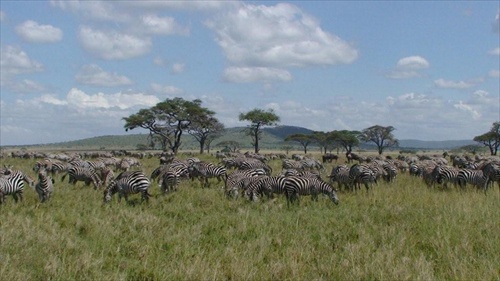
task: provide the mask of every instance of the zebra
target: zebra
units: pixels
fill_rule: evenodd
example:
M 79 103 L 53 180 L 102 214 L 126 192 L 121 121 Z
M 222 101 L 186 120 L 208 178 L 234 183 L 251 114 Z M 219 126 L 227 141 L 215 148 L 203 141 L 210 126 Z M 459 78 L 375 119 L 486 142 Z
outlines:
M 457 183 L 457 178 L 459 170 L 458 168 L 453 167 L 445 165 L 437 165 L 434 169 L 432 174 L 438 184 L 443 184 L 443 188 L 447 188 L 447 183 L 449 182 L 453 183 L 455 187 Z
M 293 176 L 291 177 L 285 177 L 285 193 L 287 200 L 287 204 L 288 206 L 296 200 L 299 201 L 299 195 L 311 195 L 312 200 L 317 201 L 318 195 L 320 193 L 328 195 L 334 204 L 338 204 L 339 200 L 337 196 L 336 191 L 332 186 L 325 182 L 321 180 L 314 178 L 305 178 Z
M 139 171 L 135 171 L 131 172 L 124 172 L 118 175 L 116 179 L 112 180 L 104 192 L 104 203 L 109 203 L 115 193 L 119 193 L 119 203 L 123 196 L 128 203 L 128 195 L 131 194 L 141 193 L 142 201 L 148 201 L 151 195 L 147 192 L 151 184 L 149 179 L 143 172 Z
M 223 180 L 225 181 L 227 177 L 226 170 L 225 166 L 217 166 L 211 163 L 205 162 L 195 162 L 190 165 L 190 172 L 194 175 L 198 177 L 203 184 L 203 187 L 209 187 L 209 178 L 216 177 L 219 183 Z
M 397 176 L 398 172 L 398 168 L 393 164 L 389 163 L 384 163 L 383 166 L 382 166 L 386 173 L 386 174 L 384 177 L 384 179 L 388 182 L 393 182 Z
M 376 183 L 376 176 L 374 172 L 369 165 L 365 164 L 355 164 L 350 168 L 349 175 L 349 180 L 352 186 L 353 191 L 354 190 L 359 190 L 360 188 L 360 184 L 363 183 L 365 187 L 367 192 L 368 192 L 373 183 Z
M 177 191 L 177 186 L 181 178 L 189 178 L 189 170 L 186 168 L 182 166 L 173 166 L 175 167 L 170 167 L 170 168 L 163 172 L 160 187 L 162 194 L 173 191 Z
M 484 186 L 485 193 L 487 189 L 489 184 L 492 183 L 497 182 L 497 183 L 500 189 L 500 163 L 496 162 L 490 162 L 481 168 L 484 174 L 487 178 L 487 181 Z
M 299 161 L 294 160 L 290 159 L 283 159 L 282 162 L 282 169 L 285 170 L 292 169 L 299 170 L 303 170 L 304 168 L 303 164 Z
M 467 183 L 469 183 L 477 187 L 478 188 L 483 188 L 483 190 L 487 182 L 488 178 L 483 172 L 482 170 L 464 169 L 460 169 L 457 176 L 457 182 L 459 186 L 463 189 L 466 187 Z
M 94 186 L 94 189 L 98 189 L 101 185 L 102 183 L 96 170 L 89 166 L 83 165 L 85 166 L 74 166 L 72 167 L 62 176 L 61 181 L 64 181 L 65 177 L 69 174 L 69 183 L 74 185 L 79 181 L 84 181 L 86 185 L 90 185 L 91 181 Z
M 236 167 L 240 170 L 245 170 L 260 169 L 264 169 L 267 175 L 271 175 L 272 173 L 272 169 L 269 165 L 258 160 L 256 159 L 248 158 L 245 160 L 240 162 L 238 166 Z
M 336 167 L 333 167 L 331 173 L 329 177 L 330 179 L 330 183 L 337 182 L 339 190 L 341 190 L 342 186 L 344 186 L 344 189 L 347 190 L 351 182 L 349 177 L 350 167 L 347 165 L 343 164 Z
M 235 198 L 239 195 L 239 190 L 245 190 L 251 182 L 255 180 L 256 177 L 264 176 L 268 175 L 264 169 L 250 169 L 248 170 L 238 170 L 228 175 L 226 180 L 225 187 L 225 196 Z
M 168 164 L 161 165 L 154 170 L 151 174 L 151 179 L 154 180 L 158 178 L 159 183 L 160 187 L 163 179 L 163 174 L 170 169 L 179 170 L 184 170 L 187 172 L 189 168 L 189 165 L 187 161 L 176 159 L 174 159 Z
M 47 175 L 47 171 L 43 168 L 38 171 L 38 176 L 39 182 L 36 184 L 35 189 L 39 196 L 39 198 L 42 203 L 49 199 L 51 196 L 53 192 L 54 188 L 53 183 L 54 185 L 54 180 L 49 176 Z
M 31 186 L 29 187 L 34 187 L 34 180 L 24 173 L 18 170 L 13 170 L 9 169 L 9 173 L 0 177 L 0 184 L 1 196 L 0 201 L 5 202 L 5 195 L 12 195 L 16 203 L 23 200 L 24 182 L 26 182 Z
M 285 194 L 285 187 L 286 177 L 278 176 L 263 176 L 257 178 L 254 182 L 250 183 L 245 193 L 248 199 L 252 201 L 257 201 L 259 196 L 266 195 L 269 199 L 275 194 Z

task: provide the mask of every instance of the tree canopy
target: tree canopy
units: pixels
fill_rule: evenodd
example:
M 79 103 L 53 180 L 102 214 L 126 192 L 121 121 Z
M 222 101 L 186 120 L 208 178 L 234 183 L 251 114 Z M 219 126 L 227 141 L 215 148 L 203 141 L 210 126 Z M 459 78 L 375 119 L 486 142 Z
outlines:
M 262 128 L 268 126 L 276 126 L 280 120 L 279 116 L 276 115 L 272 109 L 265 111 L 261 109 L 254 109 L 246 113 L 240 113 L 239 118 L 240 121 L 249 121 L 252 123 L 248 127 L 246 131 L 248 135 L 252 137 L 252 143 L 255 149 L 255 153 L 259 153 L 259 141 L 261 137 Z
M 193 122 L 197 124 L 202 122 L 199 120 L 213 120 L 214 112 L 201 106 L 201 100 L 197 99 L 192 101 L 188 101 L 177 97 L 172 99 L 167 99 L 148 109 L 142 109 L 128 117 L 124 117 L 125 123 L 124 127 L 126 131 L 135 129 L 140 127 L 149 130 L 151 136 L 156 136 L 160 139 L 163 150 L 170 148 L 172 152 L 176 153 L 181 145 L 181 137 L 184 131 L 188 130 L 192 127 Z
M 285 139 L 285 141 L 293 141 L 297 142 L 301 144 L 304 150 L 304 154 L 307 154 L 307 148 L 314 140 L 314 139 L 311 135 L 301 134 L 294 134 L 287 136 Z
M 363 130 L 362 131 L 360 136 L 360 140 L 367 142 L 374 142 L 377 148 L 379 155 L 381 155 L 384 149 L 389 147 L 398 146 L 399 144 L 398 140 L 394 136 L 392 133 L 395 129 L 393 126 L 384 127 L 379 125 L 375 125 L 370 127 Z
M 498 122 L 494 122 L 490 130 L 490 131 L 487 132 L 481 135 L 474 137 L 474 141 L 478 142 L 489 148 L 491 156 L 492 155 L 497 155 L 498 149 L 500 145 L 500 121 L 496 121 Z

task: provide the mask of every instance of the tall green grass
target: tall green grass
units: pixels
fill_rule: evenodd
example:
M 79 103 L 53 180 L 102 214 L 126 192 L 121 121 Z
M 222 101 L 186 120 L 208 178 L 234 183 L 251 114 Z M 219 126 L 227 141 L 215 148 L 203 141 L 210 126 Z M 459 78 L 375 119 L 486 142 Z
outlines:
M 0 280 L 7 280 L 309 280 L 498 280 L 500 276 L 500 193 L 497 187 L 485 194 L 472 190 L 462 191 L 429 189 L 418 179 L 400 174 L 394 184 L 381 183 L 370 192 L 339 193 L 341 203 L 336 207 L 326 196 L 315 202 L 306 197 L 300 199 L 300 204 L 288 208 L 284 197 L 252 203 L 242 199 L 230 200 L 225 198 L 220 184 L 213 180 L 210 188 L 203 189 L 197 181 L 183 181 L 176 193 L 161 196 L 157 184 L 153 184 L 151 192 L 154 196 L 148 204 L 140 202 L 140 195 L 131 197 L 131 203 L 118 202 L 116 196 L 109 205 L 102 205 L 103 193 L 79 183 L 75 186 L 60 182 L 60 175 L 56 179 L 56 188 L 52 200 L 41 205 L 34 191 L 26 187 L 24 202 L 15 204 L 9 196 L 6 204 L 0 206 Z M 34 160 L 1 160 L 35 176 L 31 169 Z M 157 159 L 143 160 L 143 169 L 148 175 L 157 166 Z M 274 171 L 280 170 L 280 161 L 272 161 Z

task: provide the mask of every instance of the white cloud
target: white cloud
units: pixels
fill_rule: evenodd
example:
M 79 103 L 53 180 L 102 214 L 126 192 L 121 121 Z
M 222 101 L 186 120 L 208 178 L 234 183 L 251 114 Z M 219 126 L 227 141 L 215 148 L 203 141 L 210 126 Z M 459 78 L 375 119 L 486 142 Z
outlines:
M 28 20 L 21 24 L 16 27 L 16 33 L 20 36 L 25 40 L 29 42 L 36 43 L 51 43 L 56 42 L 61 40 L 63 36 L 63 32 L 58 28 L 54 27 L 51 25 L 42 25 L 32 20 Z
M 177 74 L 183 73 L 185 70 L 185 64 L 181 63 L 174 63 L 172 66 L 171 71 L 172 73 Z
M 132 18 L 127 14 L 115 3 L 111 1 L 83 1 L 51 0 L 50 3 L 55 6 L 63 10 L 66 10 L 83 16 L 90 19 L 101 21 L 123 22 L 127 22 Z
M 155 96 L 138 93 L 126 94 L 119 92 L 120 93 L 110 94 L 98 93 L 93 95 L 89 95 L 79 89 L 73 88 L 69 92 L 66 97 L 67 104 L 73 107 L 85 109 L 100 108 L 108 109 L 111 108 L 116 107 L 120 109 L 127 109 L 136 106 L 140 106 L 149 107 L 154 105 L 159 102 L 159 99 Z
M 498 70 L 493 70 L 489 71 L 488 75 L 491 77 L 496 78 L 500 78 L 500 71 Z
M 499 56 L 500 54 L 500 47 L 496 47 L 498 48 L 493 49 L 488 52 L 490 55 L 494 55 Z
M 469 88 L 473 86 L 473 84 L 467 82 L 461 81 L 455 82 L 457 81 L 446 80 L 441 78 L 434 81 L 435 86 L 436 86 L 439 88 L 443 88 L 462 89 Z
M 2 86 L 6 86 L 7 88 L 15 93 L 21 94 L 34 93 L 38 93 L 43 92 L 45 91 L 45 87 L 37 82 L 27 79 L 23 79 L 19 81 L 18 81 L 14 79 L 13 80 L 9 80 L 4 82 L 2 82 Z
M 103 71 L 98 65 L 93 64 L 89 65 L 86 65 L 81 68 L 79 73 L 75 77 L 78 82 L 91 85 L 111 87 L 115 86 L 128 85 L 132 84 L 131 80 L 125 76 L 119 75 L 115 73 L 111 73 Z
M 84 48 L 88 51 L 101 58 L 108 60 L 123 60 L 144 55 L 150 50 L 152 43 L 149 38 L 142 38 L 131 35 L 115 32 L 107 32 L 95 30 L 88 27 L 81 27 L 79 33 L 79 38 Z
M 495 19 L 492 24 L 493 33 L 494 32 L 500 34 L 500 10 L 498 11 L 497 12 L 497 13 L 495 17 Z
M 281 3 L 274 6 L 254 5 L 244 4 L 207 22 L 207 26 L 216 32 L 216 40 L 224 52 L 227 59 L 232 66 L 245 68 L 252 67 L 262 67 L 279 68 L 321 65 L 349 64 L 358 58 L 358 52 L 351 45 L 335 35 L 324 31 L 319 25 L 317 21 L 292 4 Z
M 4 47 L 2 46 L 1 50 L 0 63 L 1 71 L 2 75 L 13 75 L 25 73 L 29 73 L 38 72 L 43 70 L 42 64 L 36 61 L 31 59 L 26 53 L 17 47 L 9 46 Z
M 156 83 L 152 83 L 151 86 L 152 90 L 157 93 L 169 95 L 167 96 L 177 96 L 183 94 L 184 92 L 183 90 L 173 86 L 164 86 Z
M 289 81 L 292 79 L 292 75 L 288 71 L 281 69 L 276 68 L 260 67 L 227 67 L 224 72 L 224 80 L 231 82 L 245 82 L 268 81 Z
M 481 116 L 482 115 L 471 106 L 462 102 L 462 101 L 457 102 L 459 103 L 454 104 L 454 106 L 456 109 L 461 110 L 470 114 L 471 117 L 476 120 L 480 118 Z
M 153 63 L 158 66 L 164 66 L 166 65 L 166 61 L 162 58 L 160 57 L 156 57 L 153 59 Z
M 144 15 L 141 19 L 141 25 L 137 27 L 139 28 L 141 32 L 149 34 L 164 35 L 169 35 L 176 34 L 185 35 L 189 34 L 189 28 L 180 26 L 175 20 L 174 18 L 170 17 L 159 17 L 155 15 Z
M 419 71 L 424 69 L 429 68 L 430 64 L 426 59 L 420 56 L 410 56 L 399 59 L 397 63 L 395 68 L 386 74 L 386 77 L 394 79 L 404 79 L 423 76 Z

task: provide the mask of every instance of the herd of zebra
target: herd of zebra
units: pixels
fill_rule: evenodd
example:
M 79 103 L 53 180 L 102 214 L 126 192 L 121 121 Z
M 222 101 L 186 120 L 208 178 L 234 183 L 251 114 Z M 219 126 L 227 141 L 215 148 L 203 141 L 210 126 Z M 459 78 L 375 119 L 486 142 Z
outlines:
M 500 160 L 494 157 L 469 159 L 459 156 L 451 156 L 450 161 L 454 164 L 449 166 L 446 157 L 400 157 L 396 159 L 376 157 L 358 157 L 358 163 L 352 164 L 348 163 L 335 165 L 327 176 L 323 163 L 318 160 L 294 154 L 291 159 L 283 155 L 267 157 L 259 154 L 247 153 L 221 156 L 216 164 L 193 157 L 183 159 L 168 155 L 159 157 L 160 164 L 149 176 L 141 169 L 141 161 L 133 157 L 100 157 L 90 160 L 85 160 L 81 157 L 75 157 L 66 161 L 52 158 L 45 158 L 36 162 L 33 167 L 38 179 L 37 183 L 26 173 L 9 166 L 0 169 L 0 203 L 4 203 L 7 195 L 11 195 L 16 202 L 22 200 L 25 182 L 37 192 L 40 202 L 44 202 L 51 198 L 56 183 L 55 176 L 60 174 L 62 181 L 69 177 L 69 183 L 74 185 L 79 181 L 83 181 L 88 187 L 91 183 L 94 189 L 103 191 L 103 203 L 109 203 L 115 194 L 128 201 L 129 195 L 140 193 L 143 201 L 148 201 L 151 196 L 150 190 L 153 182 L 157 182 L 161 194 L 167 194 L 176 191 L 181 181 L 198 179 L 204 188 L 211 185 L 210 179 L 215 178 L 218 184 L 223 184 L 224 193 L 227 198 L 245 197 L 249 200 L 257 201 L 264 197 L 269 198 L 282 194 L 286 197 L 288 204 L 298 201 L 301 196 L 309 195 L 313 200 L 317 200 L 320 194 L 324 194 L 335 204 L 339 204 L 338 191 L 358 191 L 363 184 L 367 192 L 382 180 L 388 183 L 394 182 L 399 174 L 404 173 L 423 179 L 424 183 L 429 187 L 438 185 L 448 189 L 449 182 L 464 189 L 468 183 L 486 191 L 496 181 L 500 188 Z M 274 160 L 281 161 L 281 171 L 274 172 L 269 162 Z

